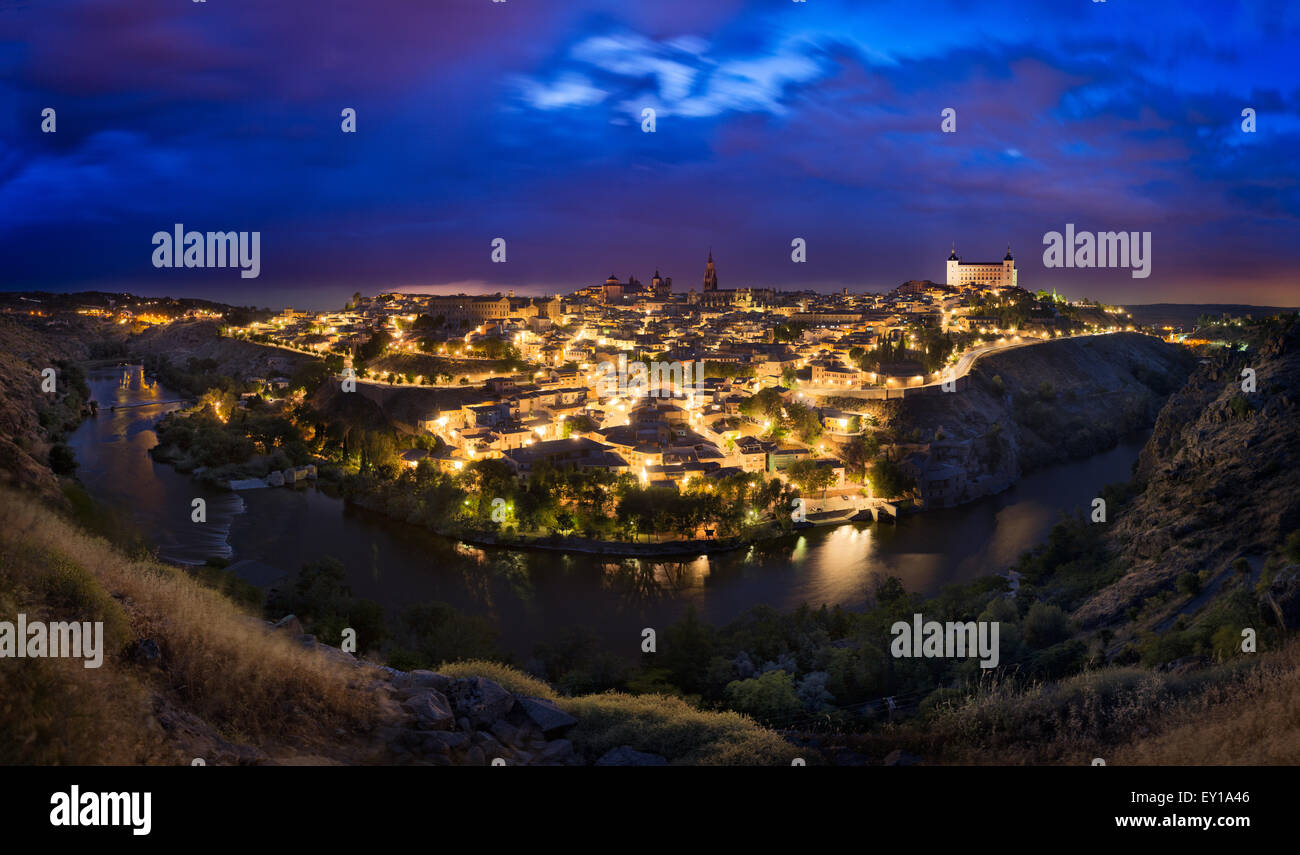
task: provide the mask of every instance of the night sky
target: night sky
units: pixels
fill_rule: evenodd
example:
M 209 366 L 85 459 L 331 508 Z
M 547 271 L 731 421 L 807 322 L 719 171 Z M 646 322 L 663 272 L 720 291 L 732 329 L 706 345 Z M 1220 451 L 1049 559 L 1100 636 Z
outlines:
M 700 286 L 707 252 L 714 251 L 721 285 L 885 291 L 908 279 L 942 279 L 951 243 L 967 260 L 998 260 L 1011 244 L 1023 285 L 1123 303 L 1175 301 L 1300 304 L 1300 3 L 1061 0 L 1057 2 L 799 2 L 514 0 L 254 2 L 7 2 L 0 6 L 0 249 L 3 289 L 132 291 L 277 306 L 336 307 L 355 290 L 566 292 L 617 275 L 648 280 L 657 267 L 681 291 Z M 151 236 L 180 222 L 188 229 L 261 231 L 261 277 L 241 280 L 237 270 L 154 269 Z M 1043 266 L 1043 235 L 1070 222 L 1079 230 L 1152 232 L 1152 276 L 1134 280 L 1126 269 L 1050 270 Z M 57 133 L 41 133 L 41 110 L 57 110 Z M 794 237 L 807 240 L 807 264 L 789 259 Z M 507 240 L 507 263 L 491 263 L 491 241 Z M 357 110 L 357 133 L 340 131 L 344 107 Z M 957 132 L 941 133 L 941 110 L 956 109 Z M 655 133 L 641 131 L 645 107 L 657 110 Z M 1257 132 L 1242 131 L 1244 108 L 1256 110 Z

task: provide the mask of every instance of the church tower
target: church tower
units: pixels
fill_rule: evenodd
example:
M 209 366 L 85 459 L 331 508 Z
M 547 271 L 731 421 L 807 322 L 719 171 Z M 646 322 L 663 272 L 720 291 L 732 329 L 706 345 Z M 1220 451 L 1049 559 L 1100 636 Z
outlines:
M 706 271 L 703 284 L 703 291 L 708 292 L 717 290 L 717 277 L 714 263 L 710 249 L 706 267 Z

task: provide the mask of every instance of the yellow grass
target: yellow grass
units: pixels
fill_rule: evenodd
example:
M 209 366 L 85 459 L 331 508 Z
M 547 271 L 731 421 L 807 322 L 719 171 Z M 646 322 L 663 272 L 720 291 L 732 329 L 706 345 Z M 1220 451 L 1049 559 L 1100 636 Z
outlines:
M 443 663 L 436 672 L 452 678 L 482 677 L 497 683 L 511 693 L 553 700 L 558 695 L 548 684 L 513 667 L 485 660 L 463 660 L 462 661 Z
M 561 706 L 580 721 L 569 734 L 577 749 L 593 762 L 610 749 L 627 745 L 639 751 L 662 755 L 675 765 L 789 765 L 800 756 L 810 765 L 819 760 L 815 753 L 790 744 L 774 732 L 763 728 L 748 717 L 734 712 L 714 712 L 698 710 L 679 698 L 662 695 L 632 695 L 610 692 L 561 700 Z
M 1115 763 L 1129 765 L 1300 765 L 1300 639 L 1296 639 L 1276 654 L 1262 654 L 1265 660 L 1241 681 L 1206 693 L 1193 703 L 1168 716 L 1157 734 L 1121 747 L 1115 754 Z
M 92 697 L 109 683 L 118 685 L 114 695 L 133 703 L 142 702 L 141 686 L 168 698 L 229 736 L 259 740 L 290 739 L 319 732 L 334 734 L 334 728 L 365 729 L 373 723 L 379 709 L 365 669 L 343 668 L 273 632 L 217 592 L 204 587 L 183 571 L 154 562 L 127 559 L 103 540 L 82 531 L 49 510 L 7 490 L 0 493 L 0 581 L 10 593 L 0 619 L 14 619 L 3 612 L 26 611 L 29 615 L 60 607 L 51 593 L 71 589 L 77 596 L 64 596 L 62 620 L 102 619 L 84 614 L 94 603 L 102 611 L 106 596 L 118 603 L 127 626 L 115 649 L 106 649 L 104 667 L 95 670 L 53 661 L 36 667 L 54 670 L 29 673 L 27 691 L 82 693 Z M 123 653 L 138 641 L 152 637 L 162 649 L 163 668 L 152 672 L 134 664 Z M 1 726 L 27 732 L 24 738 L 43 739 L 34 709 L 15 717 L 12 699 L 0 703 Z M 72 762 L 118 762 L 131 753 L 108 745 L 84 758 L 75 751 L 62 758 Z M 92 718 L 108 719 L 122 710 L 111 705 L 99 711 L 92 706 L 83 712 Z M 68 733 L 89 723 L 70 715 L 62 727 Z M 67 613 L 67 601 L 82 601 L 81 613 Z M 133 718 L 143 744 L 147 721 Z M 60 672 L 59 686 L 40 685 Z M 64 578 L 63 587 L 50 587 L 50 578 Z M 16 671 L 6 668 L 6 685 Z M 45 713 L 57 717 L 57 704 Z M 113 636 L 111 618 L 105 625 Z M 22 715 L 33 721 L 24 727 Z

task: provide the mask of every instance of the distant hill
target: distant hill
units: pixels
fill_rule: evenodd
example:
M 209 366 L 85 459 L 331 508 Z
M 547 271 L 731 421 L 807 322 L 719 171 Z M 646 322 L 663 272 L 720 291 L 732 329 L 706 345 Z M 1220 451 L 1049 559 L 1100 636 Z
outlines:
M 1145 325 L 1166 325 L 1189 326 L 1195 324 L 1196 320 L 1203 315 L 1211 315 L 1220 316 L 1226 313 L 1234 317 L 1251 316 L 1256 319 L 1284 312 L 1297 311 L 1294 307 L 1259 306 L 1240 304 L 1195 304 L 1159 303 L 1158 304 L 1124 305 L 1126 309 L 1137 323 Z

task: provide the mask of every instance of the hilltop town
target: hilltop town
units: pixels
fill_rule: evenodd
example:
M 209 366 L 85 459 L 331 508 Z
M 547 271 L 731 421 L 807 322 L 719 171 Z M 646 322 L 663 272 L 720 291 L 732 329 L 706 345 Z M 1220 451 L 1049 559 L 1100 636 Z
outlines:
M 399 442 L 400 465 L 414 468 L 424 463 L 454 474 L 473 461 L 500 459 L 522 480 L 540 466 L 632 477 L 643 487 L 686 492 L 750 473 L 792 483 L 812 500 L 804 512 L 840 520 L 878 508 L 884 498 L 922 507 L 954 504 L 987 491 L 964 491 L 951 467 L 929 466 L 930 456 L 881 455 L 881 446 L 896 446 L 869 403 L 961 391 L 976 360 L 995 352 L 1068 337 L 1134 329 L 1122 309 L 1022 289 L 1010 250 L 1000 262 L 963 262 L 954 250 L 947 262 L 947 282 L 908 281 L 887 294 L 825 294 L 722 287 L 710 252 L 701 285 L 680 293 L 657 271 L 648 283 L 615 277 L 565 296 L 357 294 L 338 312 L 288 310 L 222 328 L 225 336 L 317 356 L 330 365 L 335 382 L 312 400 L 320 408 L 346 389 L 377 402 L 408 442 Z M 292 397 L 291 377 L 248 375 L 243 396 Z

